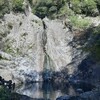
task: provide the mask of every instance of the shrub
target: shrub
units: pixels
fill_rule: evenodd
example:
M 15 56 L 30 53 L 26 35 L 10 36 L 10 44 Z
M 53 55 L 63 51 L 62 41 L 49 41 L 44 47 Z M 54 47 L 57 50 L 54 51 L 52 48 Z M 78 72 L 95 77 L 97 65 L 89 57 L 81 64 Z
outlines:
M 95 58 L 97 58 L 95 59 L 100 61 L 100 37 L 99 39 L 100 35 L 100 25 L 95 28 L 92 28 L 91 35 L 92 35 L 90 39 L 88 44 L 86 45 L 85 50 L 91 53 L 91 55 Z
M 95 35 L 100 34 L 100 25 L 98 25 L 93 31 L 94 36 Z
M 61 7 L 63 7 L 65 3 L 64 0 L 41 0 L 36 3 L 34 4 L 37 4 L 33 6 L 33 13 L 37 15 L 38 17 L 43 18 L 46 16 L 48 16 L 50 18 L 58 14 Z M 35 7 L 34 8 L 34 6 L 35 6 Z
M 40 18 L 44 18 L 46 16 L 50 18 L 52 18 L 52 16 L 56 16 L 54 17 L 65 15 L 69 15 L 67 16 L 74 14 L 72 13 L 80 14 L 84 14 L 88 16 L 96 16 L 100 13 L 98 13 L 98 7 L 100 10 L 100 1 L 98 0 L 34 0 L 34 2 L 31 1 L 33 0 L 29 0 L 32 5 L 33 3 L 32 10 L 33 8 L 33 13 L 37 15 L 38 17 L 38 14 Z M 46 9 L 43 8 L 42 9 L 42 10 L 38 10 L 39 9 L 41 9 L 39 7 L 46 7 Z M 43 11 L 43 9 L 45 10 Z
M 51 0 L 42 0 L 44 1 L 41 0 L 39 1 L 34 3 L 33 7 L 32 5 L 33 9 L 32 7 L 32 12 L 38 16 L 38 17 L 43 18 L 48 15 L 48 10 L 50 6 L 51 8 Z
M 11 92 L 10 90 L 2 86 L 0 86 L 0 100 L 20 100 L 21 99 L 21 95 L 20 95 L 16 93 Z
M 88 27 L 90 24 L 89 20 L 80 18 L 77 16 L 69 16 L 70 22 L 71 20 L 72 25 L 78 28 L 83 28 L 83 29 Z
M 23 1 L 25 0 L 12 0 L 13 4 L 12 2 L 12 10 L 16 12 L 23 12 L 24 11 L 23 6 Z
M 74 12 L 66 6 L 63 6 L 59 11 L 59 13 L 58 14 L 62 16 L 62 15 L 66 15 L 70 16 L 74 15 Z
M 35 13 L 38 17 L 43 18 L 46 16 L 47 16 L 47 12 L 48 8 L 46 7 L 39 7 L 37 8 Z
M 87 15 L 91 15 L 92 16 L 95 12 L 97 9 L 97 8 L 96 4 L 94 0 L 83 0 L 82 3 L 82 12 Z
M 56 12 L 57 12 L 57 7 L 55 6 L 53 6 L 49 8 L 49 12 L 53 13 Z
M 80 0 L 72 0 L 71 2 L 73 11 L 76 13 L 80 14 L 81 12 L 81 4 Z
M 0 100 L 11 100 L 11 92 L 7 89 L 3 87 L 0 87 Z
M 95 0 L 97 7 L 99 11 L 100 14 L 100 0 Z
M 57 6 L 57 7 L 58 12 L 60 8 L 65 5 L 65 0 L 53 0 L 53 4 Z
M 1 16 L 2 18 L 5 13 L 9 13 L 10 11 L 9 7 L 9 3 L 8 0 L 0 0 L 0 18 Z
M 28 0 L 31 5 L 32 5 L 33 1 L 34 0 Z

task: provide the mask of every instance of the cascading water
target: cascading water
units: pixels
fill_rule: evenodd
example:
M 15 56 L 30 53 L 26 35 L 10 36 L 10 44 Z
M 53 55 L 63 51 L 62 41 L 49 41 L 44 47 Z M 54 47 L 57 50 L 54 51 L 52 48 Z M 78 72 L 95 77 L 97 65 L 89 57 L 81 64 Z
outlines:
M 46 52 L 45 54 L 44 65 L 44 70 L 52 70 L 51 66 L 53 66 L 52 62 L 49 56 L 49 54 L 48 56 Z
M 44 70 L 44 80 L 50 79 L 52 75 L 52 71 L 54 70 L 54 66 L 53 68 L 54 64 L 52 60 L 48 54 L 47 54 L 45 46 L 47 42 L 46 28 L 46 26 L 43 20 L 43 25 L 44 31 L 42 35 L 42 40 L 43 44 L 42 42 L 43 48 L 43 50 L 45 54 L 44 59 L 44 66 L 43 64 Z

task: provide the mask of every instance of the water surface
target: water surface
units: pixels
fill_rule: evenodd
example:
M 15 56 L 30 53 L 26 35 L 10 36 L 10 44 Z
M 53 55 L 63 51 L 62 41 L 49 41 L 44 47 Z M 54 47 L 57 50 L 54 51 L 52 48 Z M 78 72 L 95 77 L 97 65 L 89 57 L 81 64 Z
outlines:
M 71 95 L 73 96 L 78 95 L 77 90 L 78 89 L 82 89 L 84 92 L 89 91 L 92 89 L 92 85 L 88 84 L 82 84 L 84 83 L 71 85 L 69 83 L 55 84 L 51 82 L 41 82 L 39 83 L 35 83 L 23 85 L 18 88 L 17 88 L 16 92 L 20 94 L 28 96 L 32 98 L 37 98 L 35 99 L 44 98 L 46 100 L 56 100 L 57 97 L 65 95 Z

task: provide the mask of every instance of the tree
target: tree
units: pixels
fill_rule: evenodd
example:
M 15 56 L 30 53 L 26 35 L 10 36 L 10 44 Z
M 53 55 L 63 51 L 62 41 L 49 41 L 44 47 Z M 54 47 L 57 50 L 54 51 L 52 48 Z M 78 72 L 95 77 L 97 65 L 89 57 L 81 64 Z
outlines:
M 96 4 L 97 4 L 97 8 L 98 8 L 100 14 L 100 0 L 95 0 Z
M 12 10 L 16 12 L 23 12 L 24 11 L 23 6 L 23 4 L 24 0 L 12 0 Z
M 43 18 L 46 16 L 47 16 L 47 14 L 48 8 L 43 6 L 44 7 L 40 7 L 36 8 L 36 12 L 35 13 L 38 17 Z
M 92 32 L 91 37 L 86 47 L 86 51 L 89 51 L 90 52 L 92 56 L 95 56 L 93 57 L 100 61 L 100 25 L 94 28 L 91 28 L 91 34 Z
M 96 12 L 94 11 L 98 11 L 97 10 L 96 2 L 93 0 L 83 0 L 82 3 L 82 12 L 87 15 L 91 15 L 91 16 Z
M 81 12 L 81 5 L 82 7 L 80 0 L 71 0 L 72 8 L 74 12 L 80 14 Z

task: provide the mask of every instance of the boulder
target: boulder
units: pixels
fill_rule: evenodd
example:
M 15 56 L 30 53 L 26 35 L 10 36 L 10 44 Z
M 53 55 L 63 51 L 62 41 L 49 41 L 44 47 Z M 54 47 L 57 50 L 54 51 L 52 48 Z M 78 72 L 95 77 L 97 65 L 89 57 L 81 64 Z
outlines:
M 6 80 L 7 81 L 12 80 L 13 79 L 11 71 L 10 71 L 7 69 L 0 69 L 0 76 Z
M 70 100 L 71 96 L 67 95 L 59 97 L 55 100 Z

